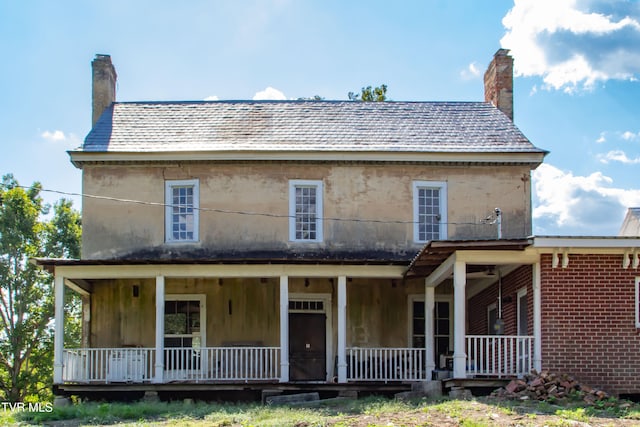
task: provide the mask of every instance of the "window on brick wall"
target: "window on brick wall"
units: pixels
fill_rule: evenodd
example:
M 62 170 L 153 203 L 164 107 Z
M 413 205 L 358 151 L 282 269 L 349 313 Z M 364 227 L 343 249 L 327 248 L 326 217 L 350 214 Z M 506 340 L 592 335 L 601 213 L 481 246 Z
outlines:
M 499 328 L 497 323 L 498 317 L 497 303 L 491 303 L 487 308 L 487 331 L 488 335 L 496 335 Z
M 517 334 L 520 336 L 524 336 L 528 335 L 528 305 L 527 292 L 526 288 L 521 288 L 517 293 Z

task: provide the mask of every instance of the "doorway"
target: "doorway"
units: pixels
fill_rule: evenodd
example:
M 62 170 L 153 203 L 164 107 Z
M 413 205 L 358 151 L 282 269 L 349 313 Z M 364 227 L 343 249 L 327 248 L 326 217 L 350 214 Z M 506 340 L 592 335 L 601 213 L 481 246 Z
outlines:
M 293 381 L 305 381 L 310 382 L 327 381 L 334 373 L 332 339 L 333 335 L 332 320 L 331 294 L 317 293 L 294 293 L 289 296 L 289 379 Z
M 326 365 L 326 317 L 325 313 L 301 313 L 289 313 L 289 347 L 290 381 L 323 381 L 327 378 Z

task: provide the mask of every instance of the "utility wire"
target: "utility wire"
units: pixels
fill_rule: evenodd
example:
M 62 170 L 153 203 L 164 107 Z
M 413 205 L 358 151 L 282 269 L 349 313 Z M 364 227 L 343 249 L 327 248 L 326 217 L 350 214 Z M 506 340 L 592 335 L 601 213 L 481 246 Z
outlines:
M 109 201 L 167 208 L 168 207 L 184 207 L 184 205 L 177 205 L 160 202 L 153 202 L 140 200 L 119 198 L 114 197 L 62 191 L 40 188 L 39 191 L 57 194 L 65 196 L 72 196 Z M 256 216 L 276 218 L 296 218 L 295 215 L 276 214 L 264 212 L 257 212 L 204 207 L 190 207 L 195 211 L 252 216 Z M 317 219 L 328 221 L 339 222 L 374 223 L 381 224 L 418 224 L 420 221 L 390 220 L 367 219 L 355 218 L 323 217 Z M 472 225 L 476 226 L 491 225 L 495 224 L 495 219 L 492 213 L 482 220 L 478 222 L 437 222 L 437 224 L 448 225 Z M 15 185 L 11 187 L 29 189 L 30 187 Z M 0 187 L 10 188 L 0 183 Z

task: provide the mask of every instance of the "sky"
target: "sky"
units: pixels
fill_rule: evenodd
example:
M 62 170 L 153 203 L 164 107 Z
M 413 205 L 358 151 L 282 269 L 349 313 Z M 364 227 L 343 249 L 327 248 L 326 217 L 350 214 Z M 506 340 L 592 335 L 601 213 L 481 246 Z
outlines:
M 328 100 L 346 100 L 348 92 L 358 92 L 363 86 L 387 84 L 389 99 L 397 101 L 484 101 L 482 75 L 497 49 L 508 48 L 514 58 L 514 122 L 535 145 L 551 152 L 532 175 L 534 235 L 589 236 L 617 235 L 628 207 L 640 207 L 640 1 L 610 0 L 404 0 L 400 1 L 356 0 L 192 0 L 183 2 L 138 0 L 84 1 L 0 0 L 0 174 L 12 173 L 23 186 L 39 181 L 46 190 L 44 199 L 51 203 L 68 193 L 81 193 L 81 172 L 72 166 L 66 151 L 79 146 L 91 127 L 91 61 L 96 54 L 110 54 L 118 75 L 117 101 L 281 99 L 320 96 Z M 80 209 L 81 197 L 65 195 Z

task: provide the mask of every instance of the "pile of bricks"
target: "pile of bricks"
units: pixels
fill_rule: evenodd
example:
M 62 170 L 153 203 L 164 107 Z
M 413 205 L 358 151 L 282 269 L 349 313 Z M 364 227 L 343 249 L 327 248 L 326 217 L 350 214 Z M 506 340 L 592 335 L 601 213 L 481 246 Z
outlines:
M 570 376 L 566 374 L 556 374 L 543 371 L 539 373 L 533 371 L 531 375 L 527 375 L 522 379 L 513 380 L 503 388 L 497 389 L 490 395 L 496 398 L 505 399 L 534 400 L 545 401 L 561 399 L 570 396 L 578 397 L 590 404 L 600 401 L 607 400 L 610 396 L 605 392 L 580 383 Z

